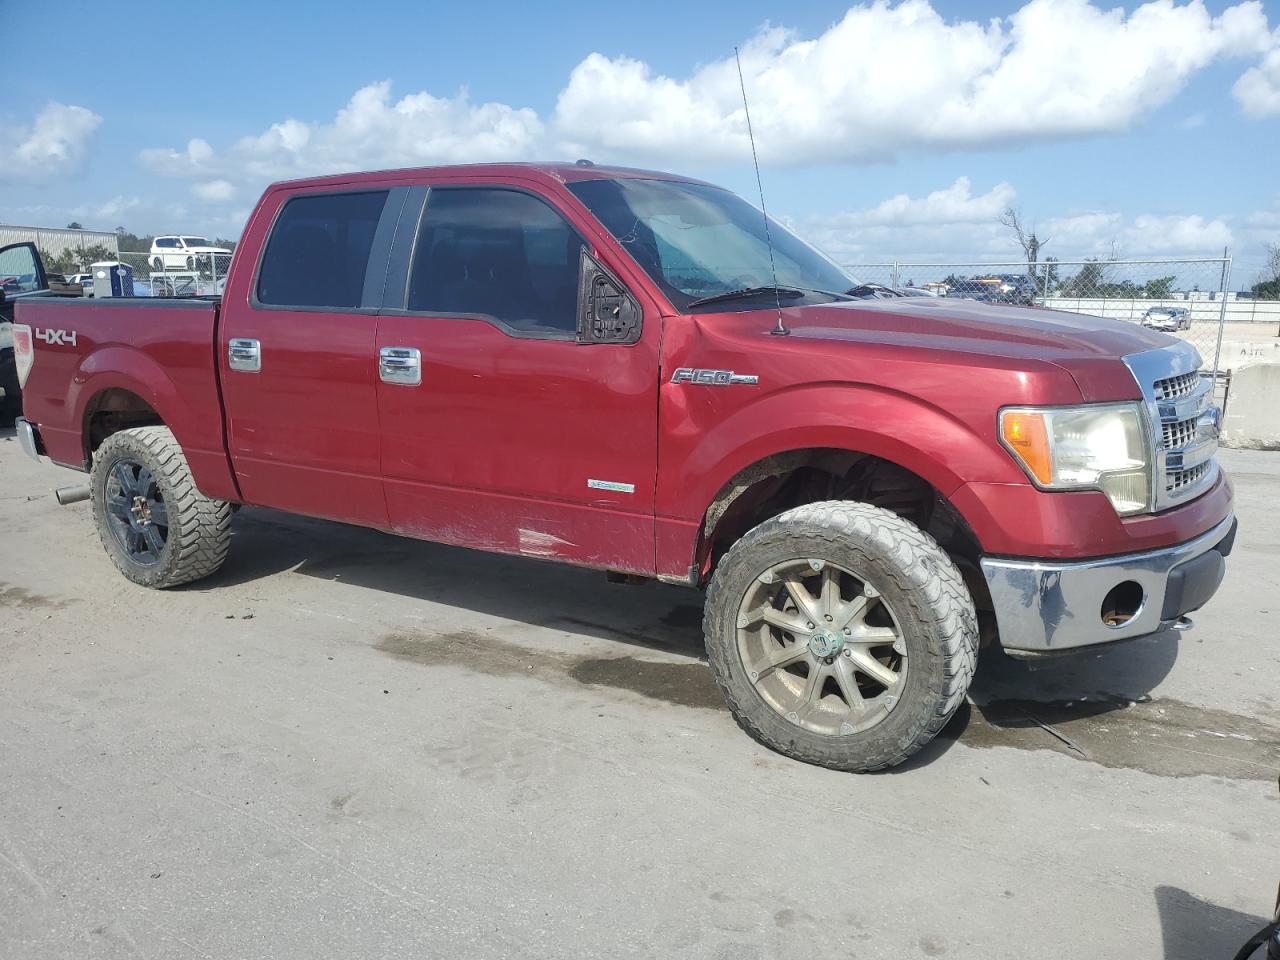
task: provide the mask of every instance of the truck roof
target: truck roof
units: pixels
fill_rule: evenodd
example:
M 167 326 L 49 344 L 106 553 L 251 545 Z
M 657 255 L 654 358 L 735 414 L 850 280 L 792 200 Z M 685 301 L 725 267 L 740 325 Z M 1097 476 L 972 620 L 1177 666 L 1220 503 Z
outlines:
M 657 179 L 711 185 L 695 178 L 658 171 L 618 166 L 597 165 L 589 162 L 505 162 L 413 167 L 361 172 L 355 171 L 344 173 L 282 181 L 272 184 L 272 188 L 284 186 L 293 187 L 320 186 L 328 184 L 373 183 L 401 177 L 407 174 L 426 173 L 451 176 L 504 176 L 538 179 L 544 178 L 562 183 L 602 179 Z

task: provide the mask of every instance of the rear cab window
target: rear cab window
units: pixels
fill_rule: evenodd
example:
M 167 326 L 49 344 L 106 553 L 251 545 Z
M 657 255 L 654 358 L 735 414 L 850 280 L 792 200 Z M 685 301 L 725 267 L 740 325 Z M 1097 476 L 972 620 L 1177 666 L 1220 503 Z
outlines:
M 369 271 L 380 267 L 371 263 L 371 253 L 389 191 L 383 190 L 353 192 L 301 194 L 288 199 L 277 216 L 263 253 L 255 289 L 257 304 L 272 307 L 335 309 L 357 309 L 364 305 L 364 293 Z

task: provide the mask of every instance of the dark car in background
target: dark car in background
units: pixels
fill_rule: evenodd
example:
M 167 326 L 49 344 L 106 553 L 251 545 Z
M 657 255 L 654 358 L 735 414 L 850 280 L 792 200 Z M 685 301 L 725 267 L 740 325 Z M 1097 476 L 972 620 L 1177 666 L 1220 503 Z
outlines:
M 0 424 L 10 424 L 21 412 L 21 394 L 16 367 L 12 325 L 16 300 L 50 294 L 48 279 L 35 245 L 31 243 L 17 243 L 0 248 Z
M 1037 289 L 1034 279 L 1025 274 L 991 274 L 966 278 L 961 278 L 950 287 L 946 295 L 952 298 L 970 299 L 982 302 L 1012 304 L 1026 306 L 1036 305 Z

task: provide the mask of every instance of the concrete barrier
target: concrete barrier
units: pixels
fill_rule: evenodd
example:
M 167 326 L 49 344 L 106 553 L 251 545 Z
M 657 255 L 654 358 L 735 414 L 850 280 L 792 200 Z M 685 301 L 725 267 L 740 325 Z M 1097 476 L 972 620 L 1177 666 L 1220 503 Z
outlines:
M 1232 447 L 1255 449 L 1280 450 L 1280 362 L 1263 362 L 1235 369 L 1232 377 L 1221 438 L 1222 444 Z

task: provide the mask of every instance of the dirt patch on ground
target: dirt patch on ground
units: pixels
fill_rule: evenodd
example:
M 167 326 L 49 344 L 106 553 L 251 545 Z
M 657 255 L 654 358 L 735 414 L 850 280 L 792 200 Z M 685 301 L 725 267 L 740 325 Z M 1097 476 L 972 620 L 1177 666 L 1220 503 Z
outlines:
M 1161 776 L 1217 776 L 1232 779 L 1273 780 L 1280 771 L 1280 727 L 1252 718 L 1169 700 L 1131 700 L 1104 693 L 1072 701 L 998 700 L 965 704 L 940 736 L 974 748 L 1007 747 L 1026 750 L 1046 749 L 1112 768 L 1134 769 Z M 630 656 L 594 657 L 539 650 L 488 634 L 464 631 L 436 636 L 397 633 L 384 637 L 375 648 L 396 658 L 428 666 L 452 666 L 494 676 L 524 675 L 563 685 L 616 688 L 669 705 L 710 710 L 727 709 L 706 663 L 691 659 L 687 662 L 653 661 Z
M 1003 746 L 1024 749 L 1049 749 L 1108 767 L 1134 769 L 1162 776 L 1210 775 L 1236 779 L 1274 780 L 1280 772 L 1280 728 L 1260 720 L 1171 700 L 1132 700 L 1101 694 L 1074 701 L 994 700 L 982 704 L 970 703 L 942 735 L 976 748 Z

